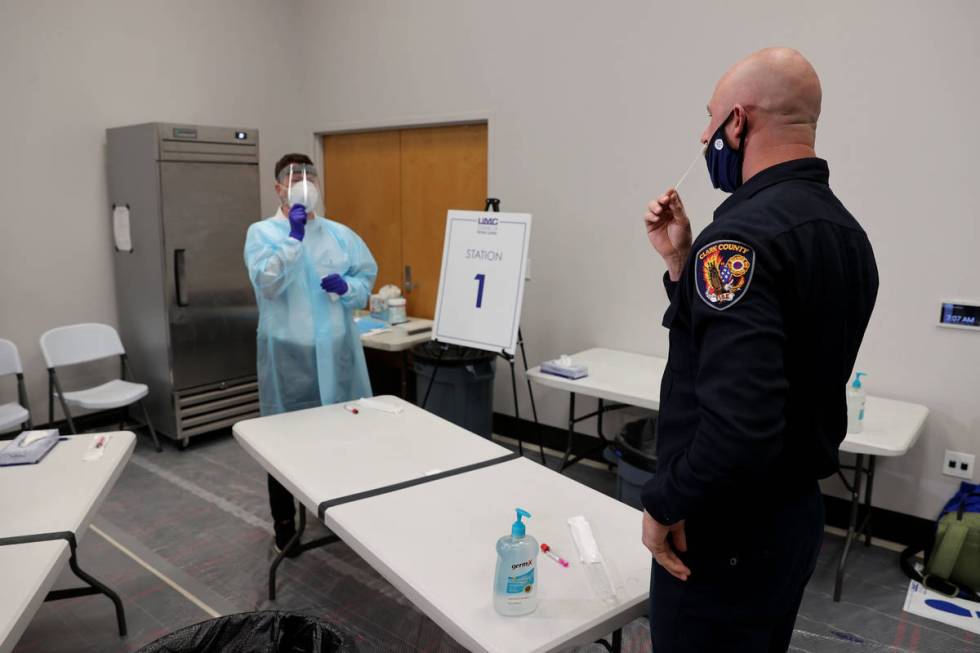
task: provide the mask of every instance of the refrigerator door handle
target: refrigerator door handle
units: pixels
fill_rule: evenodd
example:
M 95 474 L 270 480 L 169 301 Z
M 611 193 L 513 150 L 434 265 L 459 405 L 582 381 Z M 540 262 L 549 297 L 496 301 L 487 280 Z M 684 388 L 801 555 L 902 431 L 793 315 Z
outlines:
M 174 249 L 174 256 L 175 286 L 177 306 L 184 307 L 189 306 L 189 301 L 187 295 L 185 261 L 185 249 Z

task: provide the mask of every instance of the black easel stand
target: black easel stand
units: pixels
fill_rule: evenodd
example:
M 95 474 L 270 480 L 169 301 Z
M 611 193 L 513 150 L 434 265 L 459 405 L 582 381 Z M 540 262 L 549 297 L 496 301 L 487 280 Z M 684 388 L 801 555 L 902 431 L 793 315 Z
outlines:
M 516 420 L 520 420 L 516 375 L 515 356 L 502 350 L 496 353 L 509 364 L 512 385 L 515 415 Z M 527 379 L 527 383 L 535 428 L 535 432 L 540 453 L 541 464 L 547 466 L 533 391 L 530 379 Z M 444 353 L 448 348 L 447 344 L 439 343 L 440 349 L 420 408 L 425 409 Z M 518 345 L 520 349 L 525 372 L 528 370 L 527 356 L 522 333 L 519 327 L 518 332 Z M 487 198 L 485 207 L 485 211 L 499 212 L 500 200 L 496 198 Z M 518 434 L 518 451 L 523 456 L 523 438 Z

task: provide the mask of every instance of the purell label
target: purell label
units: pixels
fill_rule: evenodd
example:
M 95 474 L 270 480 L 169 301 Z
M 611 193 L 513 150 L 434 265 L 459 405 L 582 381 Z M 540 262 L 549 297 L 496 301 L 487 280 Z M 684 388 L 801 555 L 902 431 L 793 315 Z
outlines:
M 530 596 L 534 589 L 535 577 L 533 563 L 529 561 L 518 565 L 513 565 L 513 570 L 507 579 L 506 592 L 509 595 L 515 595 L 514 598 L 521 596 Z

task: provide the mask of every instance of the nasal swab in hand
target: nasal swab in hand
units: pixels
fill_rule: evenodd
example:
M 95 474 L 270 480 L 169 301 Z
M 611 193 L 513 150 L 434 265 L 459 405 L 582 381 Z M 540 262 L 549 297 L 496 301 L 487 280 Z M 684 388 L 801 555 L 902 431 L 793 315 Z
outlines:
M 707 144 L 704 144 L 700 149 L 698 154 L 691 163 L 680 179 L 673 187 L 674 191 L 678 190 L 681 185 L 685 180 L 689 174 L 693 169 L 695 165 L 699 159 L 703 158 L 707 148 Z

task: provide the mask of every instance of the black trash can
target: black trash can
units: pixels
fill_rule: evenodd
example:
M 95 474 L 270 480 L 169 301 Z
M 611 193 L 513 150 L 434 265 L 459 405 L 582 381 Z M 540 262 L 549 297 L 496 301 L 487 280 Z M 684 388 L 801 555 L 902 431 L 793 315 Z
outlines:
M 355 653 L 357 649 L 349 635 L 339 628 L 307 615 L 273 611 L 264 611 L 229 615 L 195 624 L 175 631 L 139 649 L 136 653 L 219 653 L 224 652 L 249 653 Z
M 415 346 L 412 351 L 415 363 L 416 383 L 416 403 L 421 407 L 434 372 L 435 378 L 425 409 L 447 420 L 483 437 L 490 438 L 492 433 L 493 401 L 493 389 L 496 353 L 453 345 L 443 345 L 432 341 Z
M 617 477 L 616 498 L 633 507 L 642 510 L 641 494 L 643 485 L 654 475 L 657 465 L 657 460 L 655 452 L 657 417 L 650 417 L 625 424 L 611 448 L 617 463 Z

